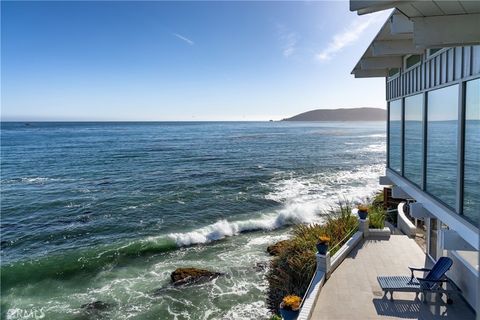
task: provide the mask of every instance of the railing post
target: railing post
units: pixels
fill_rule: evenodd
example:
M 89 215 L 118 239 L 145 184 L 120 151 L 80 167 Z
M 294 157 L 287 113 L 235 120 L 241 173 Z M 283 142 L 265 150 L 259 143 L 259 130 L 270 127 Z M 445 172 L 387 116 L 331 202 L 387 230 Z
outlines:
M 317 271 L 319 271 L 324 272 L 326 277 L 328 278 L 329 276 L 329 272 L 331 268 L 330 258 L 330 254 L 328 251 L 325 255 L 317 253 L 316 255 L 317 265 Z
M 367 218 L 365 219 L 359 219 L 359 232 L 360 230 L 363 234 L 363 237 L 366 238 L 369 236 L 369 219 Z

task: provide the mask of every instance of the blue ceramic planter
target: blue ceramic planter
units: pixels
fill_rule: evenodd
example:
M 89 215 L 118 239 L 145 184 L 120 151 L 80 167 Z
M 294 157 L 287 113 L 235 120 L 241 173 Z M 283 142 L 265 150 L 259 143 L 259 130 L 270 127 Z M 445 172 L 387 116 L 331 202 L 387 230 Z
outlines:
M 318 242 L 316 245 L 317 250 L 319 254 L 326 255 L 326 254 L 328 250 L 328 244 L 324 243 L 322 243 Z
M 358 214 L 360 219 L 365 220 L 367 218 L 368 214 L 368 212 L 366 211 L 362 211 L 358 210 Z
M 297 319 L 298 315 L 299 315 L 299 311 L 288 310 L 280 308 L 280 314 L 283 320 L 293 320 Z

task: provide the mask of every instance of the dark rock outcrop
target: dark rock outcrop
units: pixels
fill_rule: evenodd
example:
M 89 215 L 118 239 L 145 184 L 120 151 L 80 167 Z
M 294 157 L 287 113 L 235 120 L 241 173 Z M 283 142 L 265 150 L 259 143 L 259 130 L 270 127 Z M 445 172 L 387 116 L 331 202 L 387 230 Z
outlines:
M 269 265 L 268 262 L 257 262 L 254 267 L 257 272 L 261 272 L 267 270 Z
M 81 308 L 86 310 L 97 311 L 106 310 L 110 308 L 111 306 L 111 304 L 99 300 L 97 301 L 96 301 L 88 303 L 81 305 Z
M 288 246 L 289 240 L 284 240 L 280 241 L 267 247 L 267 251 L 270 255 L 277 256 Z
M 178 285 L 195 283 L 201 281 L 208 281 L 225 274 L 217 272 L 214 272 L 207 270 L 195 268 L 178 268 L 171 273 L 171 280 L 174 285 Z

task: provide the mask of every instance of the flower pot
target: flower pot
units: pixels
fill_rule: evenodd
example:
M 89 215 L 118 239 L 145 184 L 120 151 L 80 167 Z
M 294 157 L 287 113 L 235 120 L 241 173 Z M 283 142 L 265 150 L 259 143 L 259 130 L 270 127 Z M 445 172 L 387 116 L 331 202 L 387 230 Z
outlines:
M 280 309 L 280 314 L 282 318 L 282 319 L 287 320 L 293 320 L 297 319 L 297 318 L 299 314 L 299 310 L 289 310 L 281 308 Z
M 365 220 L 367 218 L 368 214 L 368 213 L 369 212 L 365 211 L 358 210 L 358 214 L 360 219 L 363 220 Z
M 319 254 L 326 255 L 326 254 L 328 250 L 328 244 L 326 243 L 318 242 L 316 245 L 317 250 Z

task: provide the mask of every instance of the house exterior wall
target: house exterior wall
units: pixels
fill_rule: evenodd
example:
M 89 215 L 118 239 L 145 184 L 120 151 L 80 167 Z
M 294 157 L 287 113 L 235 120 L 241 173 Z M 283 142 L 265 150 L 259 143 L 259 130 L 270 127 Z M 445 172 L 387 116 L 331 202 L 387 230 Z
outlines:
M 386 79 L 386 92 L 388 104 L 387 147 L 387 164 L 386 175 L 393 183 L 418 202 L 438 221 L 435 239 L 430 239 L 430 223 L 426 223 L 429 248 L 431 241 L 435 241 L 436 257 L 434 253 L 428 255 L 433 259 L 443 255 L 452 257 L 454 264 L 449 273 L 450 278 L 456 282 L 465 294 L 466 299 L 474 309 L 478 293 L 478 284 L 479 275 L 478 266 L 464 259 L 454 250 L 446 250 L 452 244 L 445 244 L 441 232 L 442 227 L 456 231 L 469 245 L 473 253 L 478 255 L 480 211 L 478 206 L 479 196 L 473 196 L 474 208 L 467 207 L 465 199 L 467 184 L 466 177 L 466 160 L 480 173 L 480 151 L 476 158 L 466 157 L 466 151 L 473 143 L 476 151 L 480 150 L 480 131 L 470 131 L 466 129 L 472 122 L 468 117 L 468 93 L 474 83 L 476 88 L 480 87 L 480 46 L 466 46 L 443 49 L 431 55 L 423 54 L 420 63 Z M 480 182 L 473 174 L 474 180 L 469 182 L 468 189 L 480 189 Z M 411 101 L 415 101 L 414 107 L 419 106 L 417 112 L 411 108 Z M 473 107 L 479 110 L 478 96 Z M 474 123 L 480 129 L 480 117 Z M 444 112 L 445 119 L 440 118 Z M 472 143 L 472 133 L 475 139 Z
M 471 212 L 478 208 L 478 199 L 476 199 L 476 208 L 466 207 L 464 200 L 465 188 L 474 189 L 470 180 L 468 185 L 464 178 L 465 164 L 465 137 L 473 134 L 465 129 L 470 124 L 466 122 L 466 97 L 470 91 L 472 83 L 478 84 L 480 77 L 480 46 L 469 46 L 444 49 L 431 56 L 423 55 L 420 64 L 400 73 L 392 79 L 387 79 L 388 104 L 387 139 L 387 168 L 396 173 L 419 190 L 423 191 L 445 207 L 445 211 L 461 217 L 464 223 L 478 231 L 480 219 L 480 212 Z M 435 142 L 430 131 L 441 122 L 432 118 L 438 113 L 442 113 L 446 107 L 437 104 L 447 103 L 446 99 L 450 99 L 450 105 L 454 105 L 450 114 L 448 131 L 442 132 L 446 138 L 436 147 L 445 152 L 443 158 L 450 156 L 455 158 L 444 160 L 450 162 L 449 167 L 434 163 L 430 154 Z M 416 100 L 418 105 L 417 121 L 410 121 L 411 115 L 406 114 L 411 100 Z M 414 139 L 417 146 L 415 158 L 410 152 Z M 416 124 L 416 134 L 412 134 L 406 125 Z M 479 142 L 469 142 L 467 148 L 474 144 L 476 151 L 480 151 Z M 448 190 L 441 192 L 434 189 L 443 183 Z M 449 169 L 444 180 L 434 177 Z M 407 170 L 407 165 L 416 167 L 415 176 Z M 480 132 L 477 128 L 473 133 L 475 138 Z M 480 164 L 480 155 L 475 159 Z M 473 162 L 470 157 L 467 163 Z M 475 126 L 480 127 L 477 120 Z
M 464 259 L 457 252 L 453 251 L 449 251 L 445 254 L 452 259 L 454 267 L 448 274 L 448 275 L 453 282 L 462 289 L 462 294 L 465 299 L 471 306 L 475 306 L 478 297 L 479 291 L 478 285 L 478 270 L 472 267 L 470 263 Z
M 387 79 L 386 90 L 387 101 L 389 101 L 414 94 L 452 84 L 480 75 L 480 46 L 465 46 L 463 47 L 456 47 L 443 49 L 431 55 L 422 55 L 422 63 L 408 70 L 404 71 L 398 76 Z

